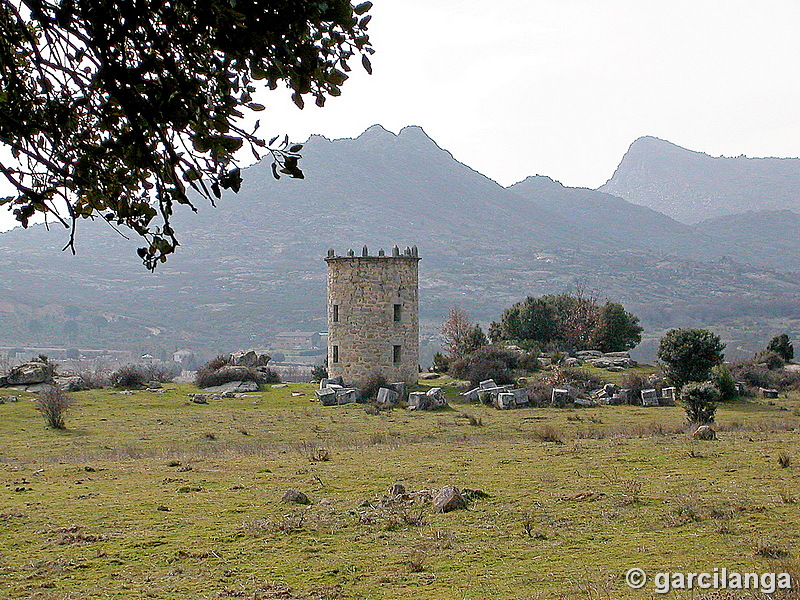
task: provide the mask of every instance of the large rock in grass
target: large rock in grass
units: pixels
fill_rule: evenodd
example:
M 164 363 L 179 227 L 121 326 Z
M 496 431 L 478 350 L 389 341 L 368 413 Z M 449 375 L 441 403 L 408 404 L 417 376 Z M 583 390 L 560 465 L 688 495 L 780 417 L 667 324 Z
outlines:
M 716 434 L 715 430 L 711 427 L 707 425 L 700 425 L 695 431 L 692 436 L 695 439 L 707 441 L 716 440 Z
M 311 504 L 311 502 L 307 496 L 303 492 L 293 489 L 288 489 L 284 494 L 282 498 L 282 502 L 287 502 L 305 505 Z
M 432 504 L 434 509 L 439 512 L 448 512 L 461 509 L 466 509 L 467 505 L 467 501 L 457 487 L 452 485 L 446 485 L 435 494 L 432 500 Z
M 89 389 L 89 387 L 81 376 L 63 376 L 63 377 L 54 377 L 54 384 L 63 391 L 68 392 L 75 392 Z
M 207 392 L 222 394 L 230 394 L 252 392 L 259 391 L 259 386 L 256 382 L 250 381 L 233 381 L 218 386 L 214 386 L 203 389 Z
M 46 383 L 51 382 L 54 374 L 54 365 L 45 362 L 35 361 L 31 361 L 14 367 L 9 372 L 6 378 L 8 385 L 28 385 Z
M 253 350 L 235 352 L 230 355 L 233 366 L 239 366 L 251 368 L 266 367 L 272 358 L 266 354 L 259 354 Z

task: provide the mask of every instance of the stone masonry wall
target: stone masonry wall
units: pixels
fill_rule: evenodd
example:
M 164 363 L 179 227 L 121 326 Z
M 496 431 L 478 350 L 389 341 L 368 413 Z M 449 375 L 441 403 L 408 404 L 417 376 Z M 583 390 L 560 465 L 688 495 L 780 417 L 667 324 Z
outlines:
M 416 384 L 418 379 L 419 349 L 418 266 L 416 247 L 401 254 L 396 247 L 392 255 L 367 256 L 366 247 L 361 256 L 334 256 L 332 249 L 327 256 L 328 322 L 328 371 L 330 377 L 342 376 L 346 385 L 359 386 L 374 372 L 380 372 L 390 382 L 404 381 L 409 384 Z M 399 305 L 399 321 L 395 321 L 396 305 Z M 396 360 L 395 346 L 399 346 L 399 361 Z M 334 360 L 334 348 L 338 348 L 338 361 Z

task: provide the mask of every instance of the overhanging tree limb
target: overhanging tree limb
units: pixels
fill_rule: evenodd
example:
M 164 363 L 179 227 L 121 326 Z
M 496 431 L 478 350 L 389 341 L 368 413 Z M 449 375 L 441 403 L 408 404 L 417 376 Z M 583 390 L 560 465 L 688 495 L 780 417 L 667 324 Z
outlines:
M 286 86 L 297 106 L 304 106 L 304 96 L 311 95 L 321 107 L 328 96 L 338 96 L 347 77 L 350 59 L 360 55 L 365 70 L 372 71 L 368 56 L 373 52 L 366 30 L 371 2 L 353 5 L 343 0 L 0 0 L 0 141 L 14 159 L 0 164 L 0 172 L 17 192 L 0 200 L 0 206 L 9 206 L 25 228 L 34 214 L 55 215 L 72 231 L 66 247 L 74 250 L 76 221 L 99 216 L 117 226 L 130 228 L 147 243 L 137 252 L 151 270 L 179 245 L 170 221 L 175 203 L 192 206 L 186 192 L 189 187 L 213 203 L 225 189 L 239 190 L 242 176 L 234 157 L 239 149 L 248 146 L 258 160 L 265 151 L 272 157 L 274 176 L 303 177 L 298 162 L 302 146 L 274 137 L 269 144 L 241 124 L 248 114 L 265 108 L 252 100 L 257 89 Z

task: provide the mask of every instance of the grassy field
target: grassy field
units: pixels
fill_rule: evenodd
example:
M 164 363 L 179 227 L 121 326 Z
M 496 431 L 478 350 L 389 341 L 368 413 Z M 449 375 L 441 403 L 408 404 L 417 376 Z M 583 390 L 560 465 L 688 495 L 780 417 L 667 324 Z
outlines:
M 78 393 L 65 431 L 48 430 L 26 393 L 19 403 L 0 404 L 0 596 L 10 598 L 259 598 L 368 599 L 417 597 L 437 599 L 628 598 L 754 598 L 749 594 L 655 593 L 651 584 L 632 592 L 623 577 L 633 567 L 656 571 L 746 570 L 759 572 L 797 570 L 800 540 L 800 397 L 730 403 L 718 410 L 719 440 L 710 443 L 691 440 L 680 408 L 602 407 L 587 409 L 530 408 L 503 412 L 461 403 L 453 389 L 451 409 L 421 414 L 397 410 L 370 416 L 361 404 L 327 408 L 311 401 L 313 385 L 299 384 L 200 405 L 187 402 L 192 386 L 169 384 L 165 393 L 100 390 Z M 424 505 L 385 504 L 380 498 L 395 481 L 412 491 L 435 489 L 447 484 L 486 492 L 465 510 L 438 515 Z M 304 491 L 313 502 L 308 507 L 280 502 L 289 487 Z

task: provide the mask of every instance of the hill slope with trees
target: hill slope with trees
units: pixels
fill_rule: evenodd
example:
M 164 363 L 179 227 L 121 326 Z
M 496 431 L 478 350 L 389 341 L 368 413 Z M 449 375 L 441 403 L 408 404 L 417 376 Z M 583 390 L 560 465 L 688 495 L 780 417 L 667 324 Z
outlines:
M 482 323 L 497 319 L 504 309 L 528 296 L 571 292 L 576 282 L 597 292 L 601 301 L 612 297 L 641 319 L 644 352 L 653 355 L 656 332 L 674 326 L 719 326 L 725 330 L 730 347 L 752 352 L 778 331 L 791 331 L 800 299 L 800 275 L 720 259 L 724 252 L 708 250 L 708 235 L 699 235 L 695 246 L 691 229 L 655 212 L 599 192 L 571 189 L 541 178 L 507 189 L 454 159 L 417 127 L 404 128 L 397 136 L 376 125 L 355 139 L 329 140 L 315 135 L 305 144 L 303 166 L 308 178 L 273 180 L 269 163 L 248 167 L 240 193 L 223 196 L 216 210 L 200 202 L 198 215 L 181 206 L 172 220 L 183 245 L 154 274 L 145 271 L 135 255 L 136 242 L 124 240 L 101 221 L 80 224 L 76 257 L 62 252 L 64 232 L 39 226 L 0 233 L 0 334 L 9 344 L 126 349 L 163 355 L 185 346 L 212 353 L 269 344 L 278 331 L 321 331 L 325 329 L 325 254 L 328 248 L 419 246 L 422 345 L 427 356 L 439 349 L 438 328 L 450 308 L 457 304 Z

